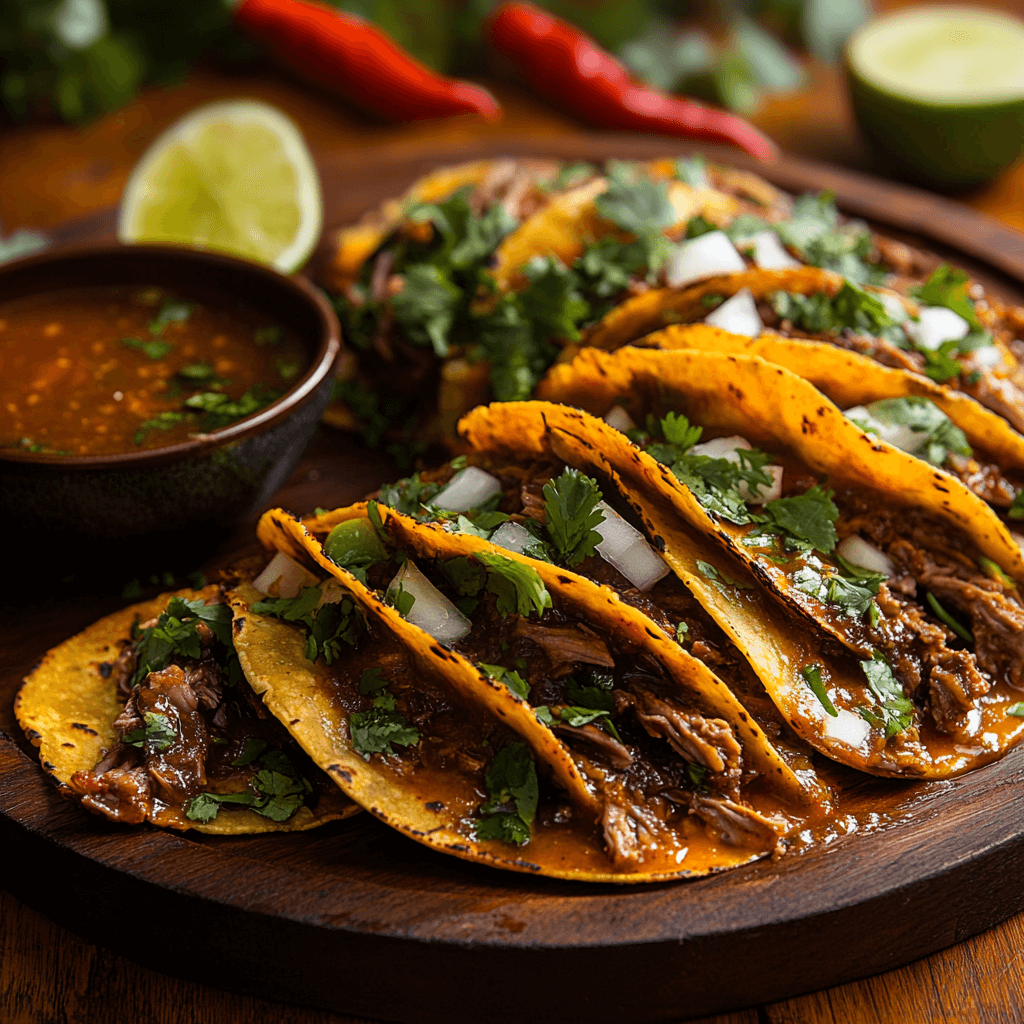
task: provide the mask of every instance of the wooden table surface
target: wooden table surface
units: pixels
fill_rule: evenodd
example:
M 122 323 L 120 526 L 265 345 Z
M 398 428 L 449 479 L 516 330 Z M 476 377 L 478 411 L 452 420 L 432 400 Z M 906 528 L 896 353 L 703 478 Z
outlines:
M 114 207 L 130 169 L 155 135 L 180 115 L 205 101 L 251 95 L 285 109 L 301 126 L 317 159 L 343 162 L 345 153 L 370 146 L 385 147 L 385 152 L 485 138 L 569 135 L 581 127 L 510 87 L 494 86 L 507 111 L 503 125 L 487 127 L 463 120 L 399 127 L 370 124 L 330 99 L 303 88 L 270 68 L 264 74 L 235 76 L 203 71 L 176 88 L 151 92 L 125 108 L 81 130 L 52 125 L 0 130 L 0 226 L 5 233 L 20 227 L 46 228 Z M 352 1018 L 277 1004 L 214 990 L 147 970 L 79 938 L 0 891 L 0 1019 L 11 1024 L 136 1022 L 208 1024 L 255 1021 L 288 1024 L 357 1024 Z M 704 1020 L 704 1024 L 971 1024 L 1024 1021 L 1024 918 L 1023 914 L 979 936 L 899 970 L 810 995 Z M 858 138 L 837 70 L 812 64 L 804 90 L 768 102 L 754 119 L 790 153 L 865 170 L 876 170 Z M 964 201 L 1024 231 L 1024 162 Z M 126 908 L 126 928 L 145 921 L 144 908 Z M 1018 886 L 1021 880 L 1008 877 L 1006 886 Z

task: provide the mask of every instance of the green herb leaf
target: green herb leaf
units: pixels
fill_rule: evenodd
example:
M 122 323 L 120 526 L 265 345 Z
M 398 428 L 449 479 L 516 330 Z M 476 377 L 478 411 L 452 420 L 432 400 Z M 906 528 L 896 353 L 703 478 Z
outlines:
M 407 722 L 404 716 L 395 710 L 395 698 L 386 692 L 376 698 L 370 710 L 351 714 L 349 722 L 351 743 L 354 749 L 367 760 L 375 753 L 394 754 L 393 745 L 405 747 L 417 744 L 421 738 L 419 732 Z
M 562 564 L 572 568 L 595 553 L 596 546 L 602 539 L 596 529 L 605 519 L 604 513 L 597 507 L 603 496 L 595 480 L 572 468 L 567 468 L 561 475 L 545 484 L 543 490 L 547 515 L 547 532 Z
M 1019 702 L 1010 706 L 1007 710 L 1007 715 L 1019 717 L 1024 717 L 1024 702 Z
M 956 269 L 945 263 L 935 269 L 924 284 L 911 290 L 923 305 L 947 307 L 957 313 L 977 331 L 984 330 L 975 312 L 975 305 L 968 295 L 969 276 L 965 271 Z
M 539 617 L 552 606 L 551 597 L 537 571 L 529 566 L 503 555 L 487 552 L 478 552 L 473 557 L 487 569 L 487 589 L 497 597 L 497 611 L 504 616 L 515 614 L 528 618 L 532 611 Z
M 925 360 L 924 372 L 931 380 L 941 383 L 954 378 L 960 374 L 962 368 L 960 363 L 953 357 L 959 353 L 959 343 L 954 340 L 942 342 L 936 350 L 922 349 L 918 350 Z
M 490 799 L 481 808 L 482 819 L 476 823 L 475 834 L 477 839 L 497 839 L 522 845 L 529 841 L 531 825 L 535 818 L 539 795 L 538 779 L 533 758 L 527 745 L 522 742 L 515 742 L 499 751 L 486 775 L 486 784 Z
M 306 658 L 312 662 L 322 657 L 329 666 L 344 653 L 343 644 L 351 648 L 357 643 L 363 627 L 363 617 L 350 598 L 344 597 L 340 601 L 320 604 L 323 594 L 321 587 L 304 587 L 295 598 L 268 598 L 253 604 L 250 609 L 254 614 L 273 616 L 305 627 L 308 631 L 306 646 Z
M 162 753 L 171 747 L 178 739 L 177 732 L 166 715 L 153 712 L 146 712 L 143 716 L 145 726 L 125 733 L 120 741 L 126 745 L 138 748 L 148 747 L 151 751 Z
M 173 344 L 160 340 L 142 340 L 135 338 L 123 338 L 120 343 L 123 347 L 137 350 L 141 352 L 148 358 L 155 361 L 163 358 L 173 350 Z
M 253 385 L 237 400 L 219 392 L 203 392 L 195 394 L 186 399 L 184 405 L 191 410 L 200 410 L 207 414 L 200 418 L 198 425 L 199 429 L 206 432 L 218 429 L 253 414 L 271 403 L 281 396 L 282 392 L 259 385 Z
M 950 452 L 966 457 L 971 456 L 972 450 L 963 431 L 953 423 L 945 413 L 929 399 L 915 396 L 881 400 L 870 403 L 867 407 L 872 417 L 886 424 L 904 424 L 922 435 L 921 444 L 914 450 L 914 454 L 936 465 L 942 465 Z
M 479 668 L 493 679 L 504 684 L 509 690 L 524 700 L 528 699 L 529 693 L 529 685 L 519 672 L 496 665 L 480 663 Z
M 999 583 L 1006 589 L 1016 589 L 1017 585 L 1015 581 L 1003 571 L 1001 567 L 995 562 L 987 557 L 982 556 L 978 558 L 978 563 L 987 576 Z
M 133 443 L 137 445 L 142 444 L 150 430 L 157 429 L 166 431 L 173 429 L 188 418 L 186 413 L 178 411 L 162 411 L 153 417 L 142 422 L 133 435 Z
M 257 346 L 278 345 L 283 339 L 283 331 L 279 326 L 273 325 L 268 325 L 256 329 L 254 333 L 254 341 Z
M 821 673 L 821 667 L 818 663 L 802 667 L 801 672 L 807 684 L 826 711 L 831 717 L 838 717 L 838 712 L 829 697 Z
M 165 304 L 158 312 L 156 317 L 149 325 L 149 331 L 154 337 L 160 335 L 169 324 L 188 321 L 193 308 L 190 304 L 176 301 L 172 301 Z
M 913 721 L 914 705 L 904 695 L 902 687 L 882 654 L 876 651 L 871 660 L 859 662 L 865 674 L 870 689 L 879 702 L 879 709 L 857 708 L 858 713 L 869 722 L 884 726 L 886 739 L 908 728 Z
M 816 484 L 803 494 L 774 500 L 764 505 L 764 510 L 771 518 L 775 526 L 790 536 L 810 544 L 818 551 L 827 554 L 834 549 L 838 541 L 834 525 L 838 518 L 838 510 L 831 498 L 833 493 Z
M 437 265 L 424 263 L 411 265 L 405 270 L 403 289 L 391 299 L 391 308 L 397 321 L 402 324 L 409 340 L 415 344 L 432 346 L 436 357 L 443 358 L 448 355 L 450 334 L 458 308 L 463 299 L 463 293 Z
M 239 767 L 251 763 L 261 756 L 266 750 L 268 745 L 266 740 L 258 737 L 250 736 L 244 739 L 242 749 L 237 759 L 231 762 L 232 766 Z
M 688 623 L 684 621 L 680 621 L 676 626 L 676 641 L 681 645 L 685 643 L 688 637 L 689 629 Z

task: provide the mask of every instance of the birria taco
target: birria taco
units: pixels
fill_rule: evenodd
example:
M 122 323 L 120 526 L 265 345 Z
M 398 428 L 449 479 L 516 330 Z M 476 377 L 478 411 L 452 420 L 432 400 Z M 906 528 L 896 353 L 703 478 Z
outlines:
M 1024 614 L 1016 592 L 1022 573 L 1020 551 L 996 516 L 959 481 L 861 431 L 806 382 L 764 360 L 689 351 L 661 352 L 627 349 L 611 354 L 588 350 L 552 377 L 549 394 L 597 412 L 613 410 L 621 428 L 625 410 L 643 427 L 627 435 L 594 417 L 570 408 L 536 403 L 476 410 L 462 421 L 461 432 L 474 450 L 556 453 L 572 466 L 613 482 L 633 502 L 650 539 L 663 546 L 665 558 L 749 662 L 789 723 L 818 749 L 848 764 L 881 774 L 945 776 L 991 761 L 1020 738 L 1022 720 L 1006 713 L 1018 703 L 1021 672 L 1018 650 Z M 728 576 L 705 557 L 709 542 L 748 573 Z M 768 598 L 785 620 L 769 622 L 753 599 Z
M 707 351 L 759 356 L 805 378 L 843 410 L 847 417 L 872 434 L 951 473 L 996 510 L 1012 530 L 1024 517 L 1024 438 L 1002 418 L 967 395 L 900 368 L 889 367 L 854 351 L 838 351 L 831 344 L 800 338 L 785 338 L 771 331 L 752 339 L 703 324 L 674 325 L 644 337 L 637 345 L 665 349 L 690 348 Z
M 242 676 L 231 642 L 231 614 L 216 585 L 200 590 L 167 594 L 109 615 L 47 653 L 25 681 L 16 698 L 15 715 L 31 742 L 39 747 L 41 763 L 66 795 L 90 810 L 122 824 L 143 823 L 223 835 L 308 829 L 358 810 L 302 752 L 286 731 L 260 704 Z
M 278 509 L 263 516 L 258 532 L 263 544 L 347 593 L 366 621 L 367 644 L 330 665 L 306 657 L 306 639 L 294 602 L 262 599 L 251 587 L 240 586 L 232 596 L 240 661 L 252 685 L 312 758 L 358 803 L 403 833 L 435 849 L 495 866 L 580 880 L 632 882 L 698 875 L 748 862 L 780 848 L 829 801 L 797 739 L 785 758 L 722 680 L 678 644 L 675 622 L 669 631 L 612 591 L 565 568 L 489 542 L 485 535 L 510 517 L 465 506 L 478 532 L 445 529 L 459 520 L 423 522 L 374 501 L 299 522 Z M 576 488 L 578 474 L 570 474 L 560 486 Z
M 941 264 L 923 283 L 907 287 L 908 296 L 874 284 L 859 285 L 839 274 L 811 267 L 719 273 L 709 277 L 703 262 L 699 280 L 676 287 L 649 290 L 614 307 L 603 320 L 584 331 L 580 344 L 612 351 L 672 324 L 702 322 L 736 334 L 756 337 L 767 331 L 790 337 L 816 340 L 871 357 L 882 364 L 906 370 L 968 394 L 1009 421 L 1018 430 L 1024 428 L 1024 393 L 1021 389 L 1022 370 L 1011 346 L 1024 327 L 1024 313 L 1006 309 L 993 301 L 971 298 L 975 291 L 966 274 Z

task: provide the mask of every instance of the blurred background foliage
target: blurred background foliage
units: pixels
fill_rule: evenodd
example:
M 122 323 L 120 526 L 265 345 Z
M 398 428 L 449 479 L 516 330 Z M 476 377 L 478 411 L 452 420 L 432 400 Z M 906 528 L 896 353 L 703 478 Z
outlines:
M 0 100 L 13 119 L 55 118 L 77 124 L 129 101 L 141 87 L 173 83 L 200 60 L 244 66 L 260 59 L 259 51 L 232 28 L 229 3 L 224 0 L 0 0 Z M 798 88 L 803 78 L 799 50 L 829 61 L 835 59 L 845 39 L 870 13 L 869 0 L 540 0 L 540 5 L 574 23 L 620 57 L 637 76 L 661 88 L 701 97 L 747 114 L 755 109 L 766 91 L 783 92 Z M 496 0 L 330 0 L 334 7 L 364 16 L 387 31 L 403 46 L 434 69 L 463 76 L 478 74 L 486 67 L 480 25 Z

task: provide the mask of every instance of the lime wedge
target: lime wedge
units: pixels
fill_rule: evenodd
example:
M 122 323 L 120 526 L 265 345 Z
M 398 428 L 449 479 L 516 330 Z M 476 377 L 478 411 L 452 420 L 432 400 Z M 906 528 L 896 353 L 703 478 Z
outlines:
M 860 28 L 847 43 L 846 63 L 851 99 L 860 127 L 873 147 L 906 176 L 945 189 L 967 188 L 985 181 L 1024 153 L 1024 20 L 995 11 L 969 7 L 927 6 L 907 9 L 877 19 Z
M 322 201 L 318 174 L 298 128 L 286 115 L 271 106 L 252 100 L 233 100 L 200 107 L 171 126 L 152 143 L 129 177 L 122 200 L 117 237 L 123 242 L 170 242 L 223 251 L 273 266 L 286 274 L 296 270 L 308 257 L 318 241 L 322 223 Z

